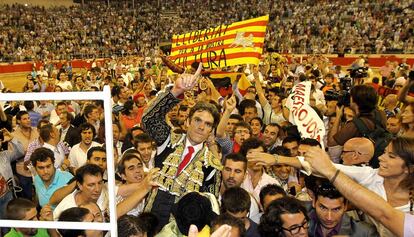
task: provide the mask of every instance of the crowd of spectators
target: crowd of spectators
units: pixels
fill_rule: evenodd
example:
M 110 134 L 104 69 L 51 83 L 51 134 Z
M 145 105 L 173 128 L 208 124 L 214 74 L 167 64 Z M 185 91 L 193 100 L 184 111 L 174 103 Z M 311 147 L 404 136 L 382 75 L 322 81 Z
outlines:
M 380 53 L 396 51 L 406 53 L 413 51 L 412 3 L 408 1 L 316 1 L 274 1 L 270 0 L 236 1 L 210 0 L 202 2 L 197 0 L 177 1 L 138 1 L 134 7 L 122 1 L 110 6 L 95 4 L 66 8 L 47 8 L 19 5 L 1 6 L 0 58 L 4 61 L 38 60 L 22 86 L 22 91 L 40 93 L 71 91 L 99 91 L 108 86 L 111 92 L 113 138 L 105 137 L 104 108 L 101 100 L 57 100 L 0 101 L 0 219 L 91 222 L 108 222 L 111 214 L 117 216 L 119 237 L 140 236 L 248 236 L 405 236 L 414 236 L 414 70 L 407 60 L 388 61 L 375 72 L 370 68 L 368 59 L 362 56 L 352 64 L 349 72 L 318 53 L 343 53 L 347 52 Z M 277 53 L 265 52 L 258 65 L 240 65 L 217 69 L 225 77 L 212 79 L 214 72 L 195 64 L 184 73 L 173 73 L 178 67 L 157 49 L 160 42 L 167 41 L 175 34 L 270 14 L 265 47 L 289 53 L 313 53 L 304 57 L 287 59 Z M 98 230 L 79 230 L 1 227 L 0 236 L 71 236 L 102 237 L 110 234 Z M 108 161 L 115 164 L 116 213 L 108 212 Z M 320 137 L 311 138 L 304 127 L 312 123 L 300 123 L 303 108 L 311 115 Z M 93 59 L 90 68 L 73 70 L 70 58 L 108 58 L 104 60 Z M 114 153 L 111 157 L 104 148 L 112 140 Z M 233 82 L 221 83 L 230 74 L 239 73 Z M 1 93 L 13 93 L 0 82 Z M 300 84 L 305 92 L 300 94 L 294 87 Z M 299 114 L 295 105 L 302 104 Z
M 108 221 L 107 162 L 114 162 L 117 176 L 116 191 L 118 236 L 180 236 L 196 234 L 195 224 L 201 235 L 215 232 L 230 231 L 224 227 L 231 226 L 232 236 L 329 236 L 333 235 L 384 236 L 402 236 L 403 231 L 412 234 L 412 220 L 408 213 L 413 212 L 414 121 L 412 89 L 414 81 L 412 67 L 404 59 L 400 62 L 387 62 L 380 70 L 380 76 L 376 77 L 371 72 L 368 61 L 362 57 L 354 62 L 351 73 L 341 69 L 322 56 L 312 56 L 287 62 L 282 56 L 272 53 L 263 58 L 259 65 L 244 65 L 222 68 L 222 72 L 237 72 L 245 75 L 251 86 L 242 91 L 235 82 L 230 86 L 233 96 L 226 96 L 200 67 L 187 74 L 180 75 L 167 73 L 168 58 L 149 60 L 139 57 L 128 57 L 93 63 L 91 67 L 78 72 L 73 71 L 69 62 L 51 68 L 46 64 L 38 65 L 28 74 L 23 90 L 27 92 L 98 91 L 107 86 L 111 87 L 114 157 L 106 155 L 105 142 L 112 139 L 104 136 L 103 101 L 74 100 L 70 101 L 7 101 L 0 106 L 1 149 L 0 154 L 0 217 L 17 220 L 29 220 L 103 222 Z M 304 137 L 292 118 L 294 112 L 289 110 L 287 97 L 293 86 L 310 81 L 309 104 L 318 115 L 326 131 L 325 136 L 319 140 Z M 26 235 L 103 237 L 103 231 L 55 230 L 13 228 L 0 230 L 8 236 Z M 366 188 L 350 188 L 357 183 L 346 180 L 348 176 Z M 368 133 L 358 129 L 357 121 L 365 125 Z M 322 174 L 327 180 L 313 176 L 311 172 Z M 366 198 L 366 202 L 356 202 L 356 196 Z M 345 91 L 349 93 L 350 101 L 344 100 Z M 348 199 L 357 206 L 350 210 Z M 395 219 L 391 222 L 383 214 Z M 1 92 L 11 92 L 6 87 Z
M 285 53 L 414 53 L 413 20 L 413 3 L 409 1 L 316 1 L 299 1 L 247 0 L 229 1 L 217 0 L 201 1 L 197 0 L 177 1 L 137 1 L 133 8 L 130 2 L 110 1 L 110 8 L 103 1 L 83 6 L 46 8 L 37 6 L 13 5 L 2 5 L 0 9 L 0 61 L 6 62 L 53 59 L 64 59 L 121 56 L 129 55 L 154 56 L 154 47 L 171 40 L 172 35 L 234 22 L 269 14 L 270 19 L 266 36 L 266 48 L 272 48 Z

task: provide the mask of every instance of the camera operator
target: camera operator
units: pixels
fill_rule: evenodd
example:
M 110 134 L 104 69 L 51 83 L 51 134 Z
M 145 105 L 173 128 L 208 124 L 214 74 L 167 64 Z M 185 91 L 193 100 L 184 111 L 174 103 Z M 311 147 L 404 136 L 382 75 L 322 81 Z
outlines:
M 386 121 L 385 114 L 379 112 L 376 107 L 378 96 L 374 88 L 370 86 L 366 85 L 357 85 L 352 88 L 350 92 L 351 99 L 350 108 L 355 112 L 356 116 L 361 119 L 363 123 L 367 126 L 369 130 L 375 130 L 376 121 L 385 127 Z M 349 122 L 345 124 L 341 129 L 339 127 L 343 113 L 343 106 L 337 108 L 335 121 L 328 134 L 328 146 L 334 146 L 339 145 L 343 146 L 344 143 L 351 138 L 355 137 L 359 137 L 364 136 L 358 130 L 356 126 L 353 122 Z

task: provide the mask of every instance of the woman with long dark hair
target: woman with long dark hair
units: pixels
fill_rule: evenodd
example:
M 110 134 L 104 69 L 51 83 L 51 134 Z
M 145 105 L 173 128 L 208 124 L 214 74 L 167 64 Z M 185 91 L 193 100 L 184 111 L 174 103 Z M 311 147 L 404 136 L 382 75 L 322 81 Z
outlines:
M 395 137 L 386 148 L 383 154 L 379 158 L 379 168 L 375 169 L 368 167 L 349 166 L 341 165 L 335 165 L 338 169 L 362 185 L 381 196 L 383 198 L 394 208 L 407 213 L 413 211 L 414 197 L 414 139 L 407 137 Z M 393 236 L 390 231 L 378 222 L 371 218 L 370 218 L 375 225 L 380 236 Z
M 379 158 L 379 168 L 375 169 L 370 167 L 349 166 L 334 164 L 336 168 L 360 184 L 379 195 L 389 203 L 393 207 L 398 210 L 408 213 L 414 211 L 414 138 L 406 137 L 395 137 L 386 148 L 384 153 Z M 293 166 L 297 168 L 302 168 L 302 163 L 297 159 L 291 157 L 279 156 L 275 157 L 272 155 L 264 153 L 248 154 L 248 159 L 252 162 L 257 162 L 257 164 L 267 165 L 286 164 Z M 372 219 L 377 229 L 380 236 L 393 236 L 390 231 L 383 226 L 378 222 Z M 329 155 L 321 150 L 319 155 L 324 156 Z

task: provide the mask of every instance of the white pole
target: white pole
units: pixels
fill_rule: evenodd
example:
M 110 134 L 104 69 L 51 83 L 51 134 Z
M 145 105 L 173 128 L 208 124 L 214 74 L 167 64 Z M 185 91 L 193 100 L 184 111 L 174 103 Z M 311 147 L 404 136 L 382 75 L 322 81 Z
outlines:
M 106 151 L 107 157 L 110 158 L 107 162 L 108 180 L 109 207 L 110 219 L 110 223 L 61 222 L 53 221 L 44 221 L 0 220 L 0 227 L 40 228 L 53 229 L 59 228 L 62 229 L 84 229 L 105 230 L 109 230 L 113 237 L 117 237 L 117 221 L 115 196 L 115 166 L 112 158 L 114 157 L 112 123 L 112 110 L 110 92 L 109 86 L 105 86 L 103 91 L 85 92 L 67 92 L 29 93 L 1 93 L 0 101 L 28 101 L 34 98 L 41 100 L 103 100 L 104 102 L 105 123 Z

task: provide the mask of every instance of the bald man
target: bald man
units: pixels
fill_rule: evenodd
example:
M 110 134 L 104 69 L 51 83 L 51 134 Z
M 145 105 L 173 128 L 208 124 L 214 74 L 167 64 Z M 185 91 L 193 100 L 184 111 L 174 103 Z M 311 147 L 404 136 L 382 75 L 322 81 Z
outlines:
M 360 137 L 356 137 L 348 140 L 344 145 L 341 157 L 344 165 L 368 165 L 374 154 L 374 145 L 368 138 Z

